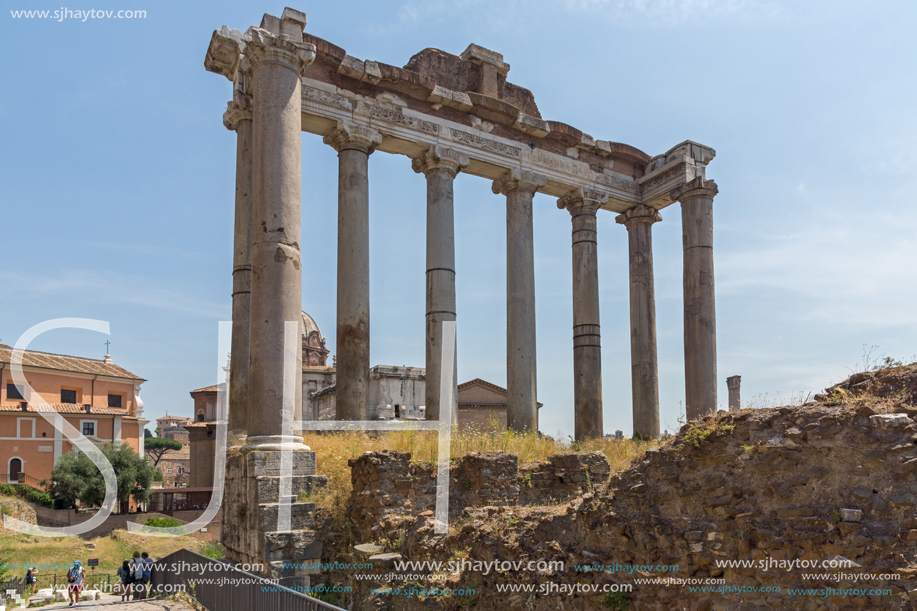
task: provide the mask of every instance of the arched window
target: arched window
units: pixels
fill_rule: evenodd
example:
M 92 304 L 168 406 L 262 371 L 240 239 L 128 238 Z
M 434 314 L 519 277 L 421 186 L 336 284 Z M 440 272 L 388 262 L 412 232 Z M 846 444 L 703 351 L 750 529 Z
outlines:
M 198 413 L 196 417 L 197 418 L 197 422 L 204 422 L 204 414 L 202 413 Z

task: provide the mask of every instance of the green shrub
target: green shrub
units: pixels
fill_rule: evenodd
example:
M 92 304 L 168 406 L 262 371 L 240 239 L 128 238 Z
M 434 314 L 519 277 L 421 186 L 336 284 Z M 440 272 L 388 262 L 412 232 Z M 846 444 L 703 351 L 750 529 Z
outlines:
M 18 494 L 15 486 L 8 484 L 0 484 L 0 494 L 11 496 L 15 496 Z
M 49 493 L 28 487 L 20 486 L 20 495 L 29 502 L 48 507 L 53 506 L 53 499 Z
M 160 528 L 169 528 L 182 526 L 183 524 L 177 520 L 169 517 L 161 517 L 157 518 L 148 518 L 143 525 Z
M 203 555 L 209 558 L 217 560 L 221 559 L 225 557 L 225 551 L 223 546 L 218 542 L 208 542 L 203 547 L 200 552 Z

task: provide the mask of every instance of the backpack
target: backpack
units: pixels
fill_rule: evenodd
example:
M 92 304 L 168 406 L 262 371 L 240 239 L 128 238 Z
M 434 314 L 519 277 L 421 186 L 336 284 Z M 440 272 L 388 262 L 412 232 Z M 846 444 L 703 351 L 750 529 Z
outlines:
M 33 573 L 28 573 L 27 572 L 25 582 L 26 580 L 26 584 L 33 584 L 37 581 Z
M 74 569 L 75 568 L 71 568 L 68 572 L 68 582 L 71 583 L 77 582 L 76 581 L 79 575 L 79 571 Z

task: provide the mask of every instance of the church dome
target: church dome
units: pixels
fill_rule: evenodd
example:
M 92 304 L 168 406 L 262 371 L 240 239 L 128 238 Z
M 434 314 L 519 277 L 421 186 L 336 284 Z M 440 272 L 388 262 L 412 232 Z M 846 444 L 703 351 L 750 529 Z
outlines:
M 302 359 L 304 367 L 325 367 L 329 353 L 326 347 L 324 338 L 315 320 L 306 312 L 302 312 Z
M 324 339 L 318 326 L 314 319 L 310 315 L 305 312 L 302 312 L 302 336 L 308 337 L 313 331 L 318 333 L 319 337 L 323 340 Z

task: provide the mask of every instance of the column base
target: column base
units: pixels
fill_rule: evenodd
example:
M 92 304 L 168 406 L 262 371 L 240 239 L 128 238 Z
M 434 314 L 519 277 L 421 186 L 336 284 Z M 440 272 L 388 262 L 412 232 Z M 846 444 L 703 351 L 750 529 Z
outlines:
M 315 504 L 297 500 L 327 485 L 327 478 L 315 474 L 315 452 L 301 451 L 286 455 L 281 451 L 265 450 L 232 456 L 227 458 L 225 498 L 223 508 L 225 524 L 232 524 L 234 528 L 224 528 L 221 537 L 228 558 L 236 562 L 258 566 L 252 571 L 266 577 L 280 580 L 281 584 L 299 591 L 305 591 L 309 585 L 309 576 L 317 572 L 317 564 L 322 555 L 322 543 L 317 534 L 314 522 Z M 289 502 L 288 513 L 281 511 L 281 500 Z
M 255 451 L 310 451 L 310 448 L 303 443 L 303 438 L 299 435 L 265 435 L 263 436 L 250 436 L 245 439 L 246 444 L 239 449 L 243 453 L 247 453 Z

